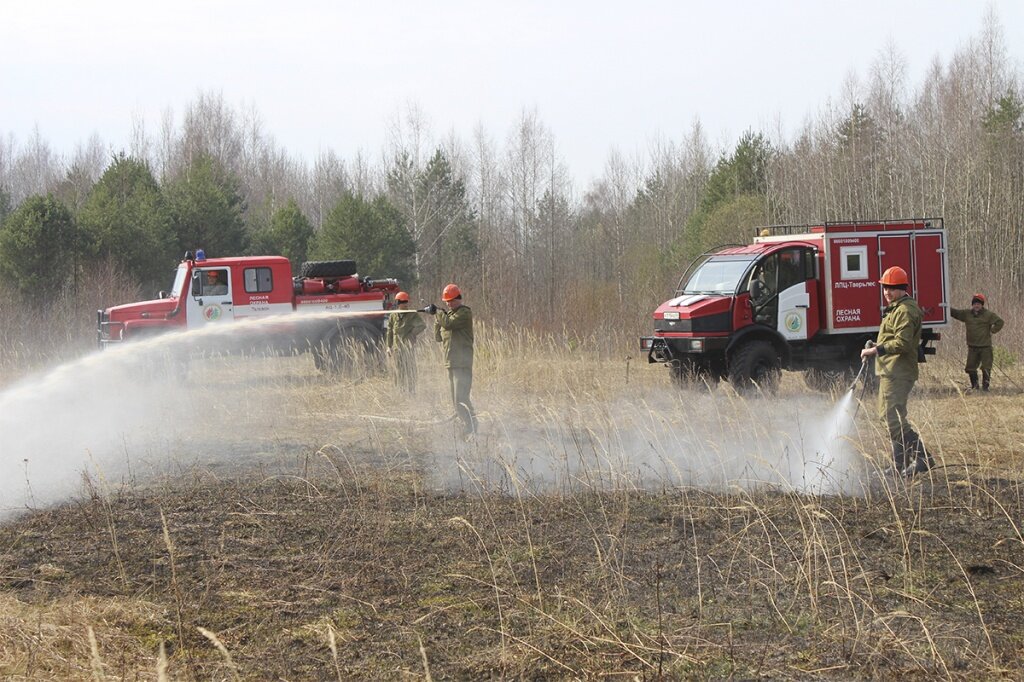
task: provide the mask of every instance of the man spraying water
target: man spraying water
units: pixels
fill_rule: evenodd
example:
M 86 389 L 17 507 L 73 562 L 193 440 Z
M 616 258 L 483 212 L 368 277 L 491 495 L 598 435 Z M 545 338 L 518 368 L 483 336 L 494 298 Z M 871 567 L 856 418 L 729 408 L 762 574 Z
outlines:
M 910 393 L 919 376 L 918 357 L 922 331 L 922 312 L 916 301 L 907 294 L 909 281 L 906 271 L 899 267 L 890 267 L 883 274 L 879 282 L 883 288 L 883 295 L 887 304 L 875 344 L 861 351 L 861 359 L 875 357 L 875 372 L 879 379 L 879 414 L 886 424 L 892 447 L 893 460 L 897 472 L 909 476 L 926 471 L 932 466 L 933 460 L 908 420 L 907 405 Z

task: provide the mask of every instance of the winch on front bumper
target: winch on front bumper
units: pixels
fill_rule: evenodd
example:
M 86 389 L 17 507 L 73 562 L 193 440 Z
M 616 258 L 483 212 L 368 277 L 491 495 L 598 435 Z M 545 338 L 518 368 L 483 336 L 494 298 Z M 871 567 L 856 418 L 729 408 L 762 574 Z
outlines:
M 728 337 L 640 337 L 640 349 L 648 351 L 648 363 L 669 363 L 681 359 L 686 356 L 702 355 L 708 353 L 722 353 L 728 344 Z

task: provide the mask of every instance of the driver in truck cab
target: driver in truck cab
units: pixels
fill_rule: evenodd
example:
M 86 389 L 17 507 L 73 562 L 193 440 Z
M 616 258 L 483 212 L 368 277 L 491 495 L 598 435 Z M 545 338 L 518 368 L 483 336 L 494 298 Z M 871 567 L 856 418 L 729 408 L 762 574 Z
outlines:
M 208 270 L 206 273 L 206 280 L 203 287 L 203 295 L 209 296 L 224 295 L 228 294 L 228 287 L 224 270 Z

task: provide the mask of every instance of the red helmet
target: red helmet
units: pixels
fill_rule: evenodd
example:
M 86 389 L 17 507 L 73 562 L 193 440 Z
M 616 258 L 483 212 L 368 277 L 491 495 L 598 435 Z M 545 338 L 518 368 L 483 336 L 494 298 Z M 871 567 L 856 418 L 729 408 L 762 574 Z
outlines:
M 983 306 L 986 305 L 987 300 L 984 294 L 980 293 L 974 293 L 972 299 L 972 305 L 976 301 L 980 302 Z
M 905 286 L 910 285 L 906 271 L 902 268 L 894 265 L 886 270 L 878 282 L 884 286 Z
M 461 292 L 459 288 L 455 283 L 446 285 L 442 294 L 442 301 L 448 302 L 461 297 Z
M 405 303 L 409 302 L 410 298 L 409 294 L 404 291 L 399 291 L 395 297 L 395 301 L 399 303 Z

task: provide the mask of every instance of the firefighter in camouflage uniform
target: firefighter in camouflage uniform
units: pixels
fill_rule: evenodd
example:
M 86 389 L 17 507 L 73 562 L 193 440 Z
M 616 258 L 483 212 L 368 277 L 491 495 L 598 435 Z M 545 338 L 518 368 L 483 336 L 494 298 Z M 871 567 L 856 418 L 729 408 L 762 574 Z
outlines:
M 438 310 L 433 303 L 426 308 L 426 312 L 435 315 L 434 331 L 436 340 L 442 344 L 445 364 L 448 372 L 450 390 L 457 417 L 462 421 L 464 435 L 469 436 L 477 432 L 477 419 L 470 398 L 473 368 L 473 321 L 471 309 L 462 303 L 461 291 L 457 285 L 449 284 L 443 289 L 442 298 L 448 307 L 447 311 Z
M 918 364 L 922 330 L 922 313 L 916 301 L 907 294 L 908 282 L 907 272 L 899 267 L 891 267 L 884 272 L 880 282 L 887 305 L 877 337 L 875 345 L 862 351 L 861 358 L 875 357 L 875 372 L 879 380 L 879 413 L 886 425 L 892 447 L 893 460 L 897 471 L 908 477 L 926 471 L 933 465 L 933 460 L 916 432 L 908 421 L 907 406 L 909 395 L 919 375 Z
M 385 336 L 386 348 L 392 359 L 396 383 L 408 393 L 415 393 L 417 380 L 417 368 L 414 348 L 417 338 L 425 329 L 426 325 L 417 312 L 409 310 L 409 294 L 401 290 L 395 297 L 398 312 L 389 315 Z
M 965 370 L 970 379 L 972 389 L 977 390 L 979 386 L 978 377 L 978 367 L 982 369 L 982 391 L 989 391 L 991 374 L 993 363 L 992 336 L 1003 328 L 1004 322 L 998 315 L 985 307 L 986 299 L 983 294 L 979 293 L 973 295 L 970 309 L 951 309 L 951 317 L 965 323 L 968 352 Z

